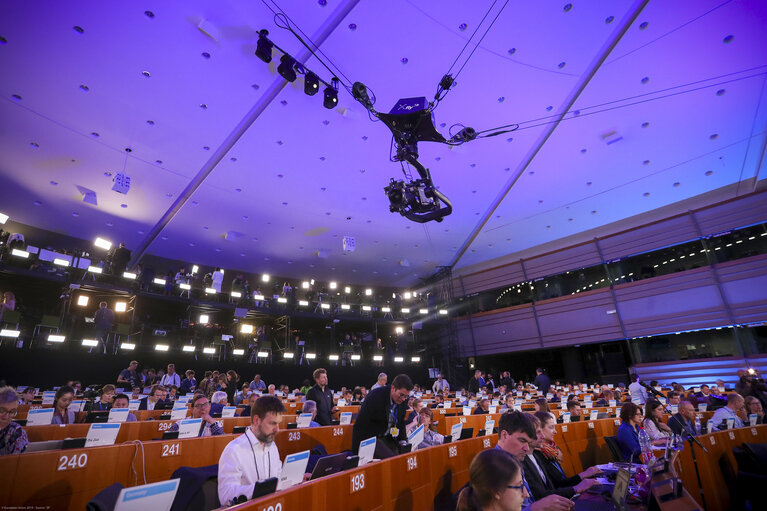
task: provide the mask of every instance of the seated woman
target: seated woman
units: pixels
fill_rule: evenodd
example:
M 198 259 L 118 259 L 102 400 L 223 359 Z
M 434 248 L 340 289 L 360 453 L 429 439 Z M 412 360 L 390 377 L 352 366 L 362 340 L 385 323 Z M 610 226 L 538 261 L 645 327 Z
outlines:
M 226 392 L 222 391 L 217 391 L 213 393 L 210 402 L 210 414 L 220 416 L 224 408 L 227 404 L 227 396 Z
M 666 408 L 657 400 L 651 399 L 646 402 L 645 417 L 642 425 L 653 443 L 661 444 L 666 442 L 673 434 L 671 428 L 661 420 Z
M 417 450 L 436 445 L 441 445 L 444 441 L 444 436 L 431 430 L 431 426 L 433 422 L 433 412 L 429 407 L 424 407 L 419 412 L 419 424 L 424 426 L 424 437 L 422 442 L 417 446 Z
M 196 394 L 191 401 L 191 418 L 201 418 L 202 422 L 198 437 L 220 435 L 224 434 L 224 429 L 216 420 L 211 417 L 210 413 L 210 403 L 205 395 L 201 394 Z M 179 421 L 172 423 L 168 431 L 179 431 Z
M 549 407 L 548 402 L 546 398 L 539 398 L 534 401 L 534 404 L 535 412 L 549 412 Z
M 24 429 L 17 423 L 12 420 L 17 415 L 19 403 L 16 391 L 11 387 L 6 386 L 0 388 L 0 455 L 13 454 L 18 454 L 23 452 L 29 443 L 27 435 Z
M 59 388 L 56 392 L 53 405 L 54 411 L 51 424 L 73 424 L 75 420 L 75 412 L 67 409 L 74 398 L 75 392 L 73 388 L 65 385 Z
M 620 413 L 621 423 L 618 429 L 617 436 L 617 442 L 620 447 L 625 460 L 635 459 L 639 459 L 641 452 L 639 441 L 639 433 L 643 418 L 642 410 L 639 406 L 631 402 L 627 402 L 622 405 Z
M 535 449 L 533 454 L 547 477 L 556 489 L 573 488 L 573 494 L 581 492 L 597 483 L 592 479 L 588 479 L 601 472 L 597 466 L 593 466 L 574 476 L 567 477 L 561 464 L 563 453 L 554 440 L 556 433 L 556 421 L 551 413 L 538 411 L 534 415 L 541 423 L 541 429 L 538 435 L 540 443 Z
M 457 511 L 488 511 L 493 510 L 520 511 L 525 500 L 529 496 L 524 483 L 520 464 L 512 455 L 501 449 L 488 449 L 481 452 L 474 457 L 469 469 L 470 481 L 468 485 L 462 489 L 458 498 Z
M 756 415 L 756 424 L 765 424 L 765 416 L 762 404 L 756 397 L 752 396 L 745 396 L 746 424 L 749 424 L 751 414 Z
M 95 400 L 91 403 L 89 403 L 88 411 L 108 411 L 112 407 L 112 403 L 114 399 L 115 393 L 115 385 L 107 384 L 101 389 L 101 393 L 99 399 Z
M 35 398 L 35 388 L 31 387 L 27 387 L 24 391 L 19 394 L 19 404 L 31 404 Z

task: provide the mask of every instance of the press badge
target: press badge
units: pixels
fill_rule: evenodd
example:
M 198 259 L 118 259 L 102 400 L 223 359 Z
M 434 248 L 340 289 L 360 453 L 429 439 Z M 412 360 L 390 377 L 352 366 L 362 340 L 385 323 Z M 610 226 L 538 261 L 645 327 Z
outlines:
M 390 431 L 391 435 L 393 438 L 397 438 L 398 436 L 398 432 L 399 432 L 397 427 L 392 427 Z

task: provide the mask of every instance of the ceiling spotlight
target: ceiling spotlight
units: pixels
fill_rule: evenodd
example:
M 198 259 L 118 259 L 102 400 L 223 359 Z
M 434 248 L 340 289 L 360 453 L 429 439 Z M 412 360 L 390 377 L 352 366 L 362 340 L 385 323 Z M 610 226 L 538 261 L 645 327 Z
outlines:
M 417 363 L 420 362 L 420 357 L 416 356 L 414 356 L 410 358 L 413 363 Z
M 168 345 L 160 344 L 156 344 L 155 347 L 155 351 L 163 351 L 167 352 L 169 350 L 169 346 Z
M 292 359 L 294 355 L 292 352 L 284 352 L 283 354 L 283 358 L 290 359 Z
M 259 38 L 257 42 L 257 47 L 255 53 L 256 56 L 266 63 L 270 63 L 272 59 L 272 54 L 273 44 L 266 36 L 268 35 L 268 31 L 262 29 L 259 33 Z
M 338 103 L 338 91 L 331 86 L 327 86 L 324 90 L 324 99 L 323 103 L 324 107 L 328 109 L 332 109 L 336 107 Z
M 65 341 L 65 335 L 49 334 L 48 338 L 48 342 L 55 342 L 60 343 Z
M 89 302 L 89 297 L 85 295 L 79 295 L 77 301 L 77 305 L 80 306 L 87 306 Z
M 308 306 L 309 304 L 309 302 L 305 300 L 299 300 L 299 306 Z
M 122 350 L 134 350 L 135 348 L 135 344 L 131 343 L 121 343 L 121 346 L 120 346 Z
M 115 312 L 125 312 L 127 309 L 127 302 L 120 301 L 115 303 Z
M 189 345 L 185 345 L 182 347 L 182 351 L 187 352 L 194 352 L 195 350 L 195 346 Z
M 265 358 L 269 357 L 269 352 L 262 351 L 258 351 L 260 352 L 257 352 L 257 357 L 260 358 Z
M 128 271 L 124 272 L 123 273 L 123 278 L 130 280 L 134 280 L 137 278 L 137 274 L 132 272 L 126 272 Z
M 294 82 L 297 78 L 295 67 L 296 62 L 294 58 L 287 54 L 283 54 L 280 60 L 280 63 L 277 68 L 278 73 L 289 82 Z
M 0 213 L 0 224 L 5 224 L 9 218 L 8 214 Z
M 402 334 L 404 330 L 403 329 L 402 327 L 398 326 L 395 329 L 396 334 Z
M 83 339 L 81 343 L 83 345 L 81 346 L 86 346 L 93 347 L 98 346 L 98 340 L 92 339 Z
M 329 289 L 335 290 L 336 288 L 337 290 L 337 282 L 333 282 L 335 281 L 329 283 Z
M 112 246 L 112 242 L 109 241 L 105 239 L 98 237 L 94 240 L 94 245 L 99 248 L 101 248 L 105 250 L 109 250 Z
M 374 361 L 381 361 L 383 360 L 383 356 L 379 355 L 374 355 L 373 358 Z
M 365 290 L 365 295 L 368 296 L 372 296 L 373 291 L 371 291 L 373 290 L 368 288 L 368 289 Z
M 209 321 L 209 316 L 206 314 L 202 314 L 199 316 L 199 320 L 198 322 L 203 325 L 208 323 Z
M 244 355 L 245 351 L 244 349 L 233 349 L 232 351 L 233 355 L 237 356 L 241 356 Z
M 331 361 L 335 361 L 339 360 L 339 356 L 334 354 L 335 355 L 329 355 L 329 360 Z
M 396 356 L 398 357 L 394 357 L 394 362 L 399 363 L 403 362 L 404 360 L 404 358 L 400 356 Z
M 307 359 L 316 359 L 316 354 L 314 353 L 307 353 L 306 356 Z
M 262 282 L 269 282 L 270 280 L 270 275 L 268 274 L 263 274 L 261 277 Z
M 310 71 L 307 71 L 304 78 L 305 81 L 304 86 L 304 90 L 305 94 L 312 96 L 319 91 L 319 77 L 314 73 Z
M 252 325 L 246 324 L 242 324 L 240 329 L 241 333 L 248 334 L 252 334 L 254 330 Z
M 353 354 L 352 356 L 351 354 L 351 360 L 356 361 L 362 360 L 361 359 L 361 355 L 357 354 Z
M 215 348 L 211 347 L 206 347 L 203 349 L 203 353 L 206 354 L 215 354 Z

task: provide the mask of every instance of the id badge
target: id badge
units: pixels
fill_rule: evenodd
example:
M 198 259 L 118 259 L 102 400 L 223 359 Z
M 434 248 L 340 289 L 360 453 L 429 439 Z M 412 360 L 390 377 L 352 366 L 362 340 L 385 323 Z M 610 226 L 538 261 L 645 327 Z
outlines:
M 397 438 L 398 436 L 399 431 L 397 427 L 392 427 L 390 431 L 391 435 L 393 438 Z

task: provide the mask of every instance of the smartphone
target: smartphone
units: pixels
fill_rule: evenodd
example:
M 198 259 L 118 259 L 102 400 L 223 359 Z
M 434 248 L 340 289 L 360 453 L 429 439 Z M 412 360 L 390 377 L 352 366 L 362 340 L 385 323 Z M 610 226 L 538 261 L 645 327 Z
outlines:
M 580 493 L 576 493 L 569 499 L 572 501 L 574 501 L 582 495 Z

